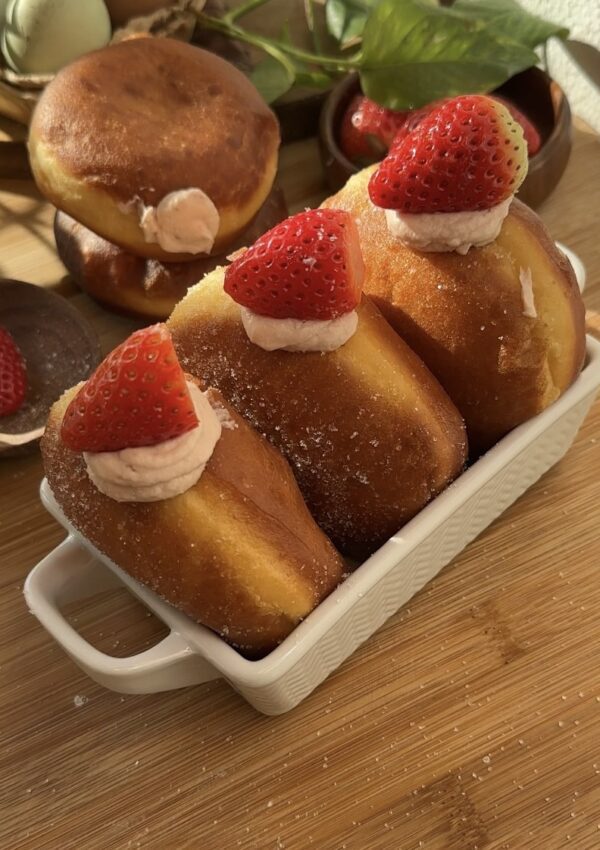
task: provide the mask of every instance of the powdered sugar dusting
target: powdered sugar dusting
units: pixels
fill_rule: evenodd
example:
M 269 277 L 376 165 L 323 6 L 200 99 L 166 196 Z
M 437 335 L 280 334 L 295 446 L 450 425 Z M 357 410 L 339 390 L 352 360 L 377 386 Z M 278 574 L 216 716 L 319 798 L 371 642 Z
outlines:
M 211 405 L 220 423 L 222 428 L 230 430 L 236 430 L 237 425 L 230 415 L 228 410 L 222 406 L 211 403 Z
M 184 368 L 218 389 L 259 432 L 265 434 L 287 459 L 312 514 L 341 551 L 358 559 L 367 556 L 392 535 L 438 491 L 449 453 L 454 460 L 452 428 L 432 435 L 428 418 L 413 410 L 411 395 L 392 404 L 378 390 L 396 375 L 397 360 L 377 359 L 385 376 L 375 382 L 373 365 L 379 332 L 379 318 L 367 304 L 361 307 L 358 332 L 346 345 L 329 354 L 313 353 L 291 358 L 286 351 L 264 351 L 248 339 L 235 304 L 229 304 L 222 296 L 222 272 L 215 271 L 179 304 L 169 323 L 176 350 Z M 406 379 L 418 384 L 422 375 L 408 373 Z M 381 339 L 388 343 L 384 330 Z

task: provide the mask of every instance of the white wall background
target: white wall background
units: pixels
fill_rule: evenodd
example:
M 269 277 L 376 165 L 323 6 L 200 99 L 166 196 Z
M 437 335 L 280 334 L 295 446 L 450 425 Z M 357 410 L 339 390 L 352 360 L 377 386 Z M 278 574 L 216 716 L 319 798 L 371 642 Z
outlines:
M 550 74 L 561 86 L 565 91 L 573 112 L 588 122 L 596 131 L 600 132 L 600 0 L 519 0 L 520 4 L 529 11 L 554 22 L 568 27 L 570 31 L 569 41 L 565 43 L 553 38 L 548 46 L 548 69 Z

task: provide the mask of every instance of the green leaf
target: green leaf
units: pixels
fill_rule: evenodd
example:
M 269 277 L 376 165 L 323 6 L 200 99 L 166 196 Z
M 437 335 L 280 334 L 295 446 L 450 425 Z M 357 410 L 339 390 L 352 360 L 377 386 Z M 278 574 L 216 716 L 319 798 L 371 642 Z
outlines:
M 294 85 L 302 87 L 321 89 L 326 89 L 330 87 L 332 83 L 332 76 L 325 71 L 314 64 L 310 64 L 286 53 L 285 56 L 286 61 L 291 65 L 294 71 Z M 287 21 L 283 26 L 280 32 L 278 46 L 281 51 L 285 53 L 286 49 L 293 46 L 289 24 Z
M 529 46 L 516 42 L 491 26 L 486 20 L 450 8 L 437 6 L 435 0 L 381 0 L 369 16 L 363 35 L 362 49 L 359 63 L 361 83 L 365 94 L 383 105 L 396 109 L 419 107 L 438 98 L 469 92 L 488 92 L 518 72 L 536 63 L 537 57 Z
M 485 21 L 488 27 L 511 40 L 516 41 L 529 47 L 534 48 L 554 36 L 564 39 L 568 37 L 569 30 L 556 24 L 544 20 L 526 11 L 514 0 L 457 0 L 452 7 L 453 13 L 459 13 Z
M 271 103 L 284 94 L 292 87 L 295 81 L 295 75 L 288 63 L 284 64 L 274 56 L 268 55 L 255 66 L 250 75 L 251 80 L 267 103 Z
M 326 21 L 329 32 L 339 41 L 342 46 L 361 37 L 370 11 L 378 0 L 327 0 L 326 9 Z

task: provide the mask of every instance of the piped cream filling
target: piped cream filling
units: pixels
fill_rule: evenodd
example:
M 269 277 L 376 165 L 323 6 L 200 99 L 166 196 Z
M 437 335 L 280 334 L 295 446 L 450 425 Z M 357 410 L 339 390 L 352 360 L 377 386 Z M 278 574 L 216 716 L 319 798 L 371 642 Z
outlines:
M 166 195 L 156 207 L 139 204 L 140 223 L 146 242 L 159 244 L 164 251 L 175 253 L 208 253 L 212 250 L 220 224 L 219 212 L 210 197 L 197 187 L 172 192 Z
M 385 210 L 386 224 L 391 235 L 410 247 L 424 252 L 440 252 L 455 251 L 460 254 L 466 254 L 471 247 L 481 247 L 495 240 L 499 234 L 513 198 L 512 194 L 508 199 L 486 210 L 457 212 L 453 213 L 424 213 L 416 214 L 402 213 L 396 210 Z
M 331 320 L 302 320 L 291 318 L 280 319 L 260 315 L 242 306 L 240 310 L 242 323 L 249 338 L 252 342 L 267 351 L 282 350 L 293 352 L 329 352 L 338 349 L 352 337 L 358 327 L 358 316 L 355 310 L 351 311 Z
M 222 423 L 219 413 L 213 409 L 206 395 L 195 384 L 188 382 L 188 387 L 199 422 L 197 426 L 186 433 L 157 445 L 128 448 L 113 452 L 83 452 L 89 477 L 100 491 L 114 500 L 124 502 L 143 502 L 163 500 L 183 493 L 195 484 L 201 476 L 221 435 Z

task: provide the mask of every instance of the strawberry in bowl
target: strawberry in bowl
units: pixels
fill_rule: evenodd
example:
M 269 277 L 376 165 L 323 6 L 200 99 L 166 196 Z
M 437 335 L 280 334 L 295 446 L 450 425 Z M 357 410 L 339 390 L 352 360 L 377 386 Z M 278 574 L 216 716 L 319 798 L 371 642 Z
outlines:
M 319 138 L 323 163 L 328 184 L 332 191 L 338 191 L 351 176 L 367 165 L 381 160 L 389 150 L 394 139 L 411 130 L 446 98 L 415 109 L 394 111 L 380 106 L 370 106 L 362 92 L 357 75 L 348 75 L 331 91 L 321 113 Z M 560 87 L 539 68 L 529 68 L 513 77 L 490 95 L 501 102 L 522 126 L 528 149 L 529 163 L 528 175 L 520 191 L 520 199 L 535 208 L 549 195 L 565 170 L 571 149 L 571 114 L 568 102 Z
M 340 147 L 347 158 L 357 165 L 367 165 L 379 160 L 390 150 L 396 140 L 411 132 L 434 111 L 453 98 L 444 98 L 417 109 L 396 111 L 381 106 L 363 95 L 356 95 L 349 104 L 343 116 L 339 134 Z M 533 123 L 519 108 L 504 97 L 493 95 L 491 97 L 504 105 L 522 129 L 526 140 L 529 157 L 535 156 L 541 146 L 541 138 L 539 132 Z
M 27 389 L 27 377 L 24 360 L 10 332 L 0 325 L 0 418 L 16 412 L 22 407 Z
M 81 313 L 64 298 L 42 287 L 17 280 L 1 279 L 0 284 L 0 456 L 4 458 L 23 454 L 36 449 L 44 428 L 50 407 L 67 387 L 89 375 L 100 358 L 100 348 L 96 334 Z
M 339 131 L 339 142 L 342 150 L 347 158 L 357 164 L 366 165 L 381 158 L 389 148 L 394 138 L 405 122 L 408 112 L 404 111 L 396 111 L 383 107 L 361 94 L 356 94 L 344 113 Z

